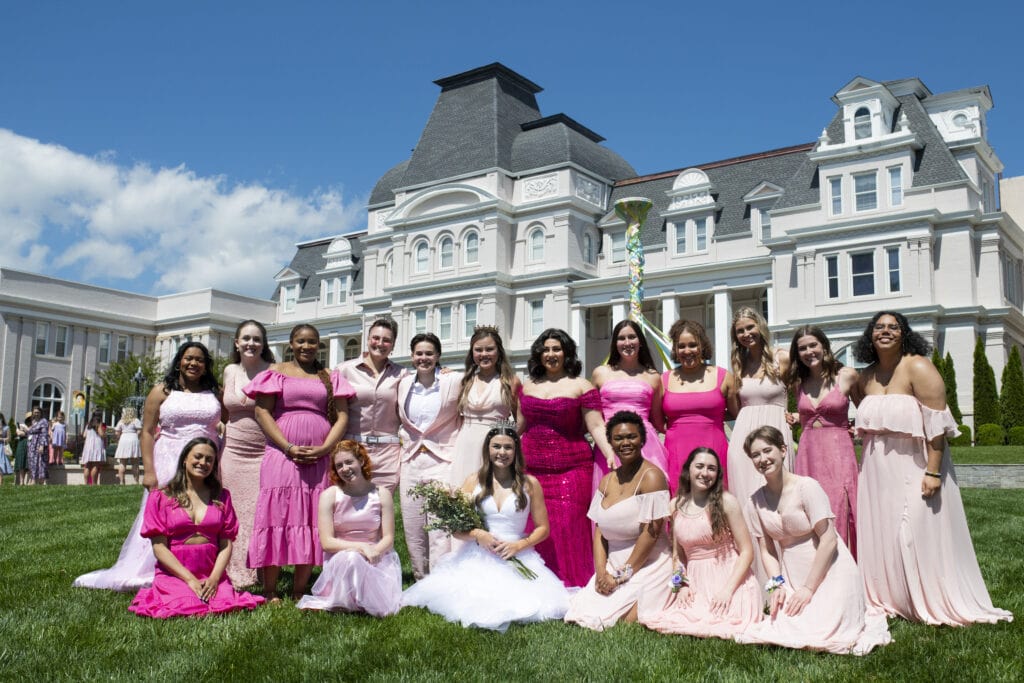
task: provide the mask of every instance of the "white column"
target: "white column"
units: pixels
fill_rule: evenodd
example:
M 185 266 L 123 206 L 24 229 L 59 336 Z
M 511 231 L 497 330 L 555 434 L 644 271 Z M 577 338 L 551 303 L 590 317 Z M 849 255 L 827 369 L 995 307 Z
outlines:
M 584 364 L 584 377 L 587 370 L 587 357 L 586 353 L 587 341 L 585 319 L 586 309 L 580 305 L 576 304 L 571 306 L 570 323 L 570 336 L 577 342 L 577 356 Z
M 335 368 L 340 361 L 339 352 L 339 337 L 335 336 L 328 339 L 329 350 L 328 363 L 329 368 Z
M 769 284 L 766 289 L 765 295 L 766 299 L 766 305 L 768 316 L 767 321 L 769 325 L 773 324 L 776 321 L 774 295 L 774 288 Z
M 661 299 L 662 313 L 662 331 L 667 334 L 669 329 L 679 317 L 679 311 L 678 300 L 674 295 Z
M 628 307 L 625 302 L 620 301 L 612 304 L 612 323 L 613 325 L 627 318 Z
M 730 368 L 731 339 L 730 330 L 732 317 L 731 300 L 731 294 L 725 286 L 721 286 L 714 291 L 714 337 L 712 341 L 715 348 L 715 364 L 724 368 Z

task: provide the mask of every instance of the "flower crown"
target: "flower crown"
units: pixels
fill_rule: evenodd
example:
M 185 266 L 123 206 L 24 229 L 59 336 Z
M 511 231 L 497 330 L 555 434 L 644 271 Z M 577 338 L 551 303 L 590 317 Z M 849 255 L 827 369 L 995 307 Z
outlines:
M 500 336 L 499 328 L 495 325 L 488 325 L 478 325 L 474 326 L 473 330 L 474 336 L 479 333 L 487 333 L 487 334 Z
M 490 430 L 506 430 L 517 431 L 517 424 L 516 420 L 509 418 L 505 419 L 499 419 L 491 423 Z

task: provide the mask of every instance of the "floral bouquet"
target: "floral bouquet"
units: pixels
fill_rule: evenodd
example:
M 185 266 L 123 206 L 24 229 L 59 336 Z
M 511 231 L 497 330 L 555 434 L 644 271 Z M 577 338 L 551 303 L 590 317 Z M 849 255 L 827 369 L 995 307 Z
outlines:
M 428 531 L 439 530 L 451 535 L 455 533 L 468 532 L 474 529 L 487 529 L 485 520 L 471 500 L 460 490 L 452 490 L 440 482 L 434 481 L 425 481 L 414 485 L 410 490 L 410 496 L 424 500 L 425 510 L 432 520 L 423 528 Z M 507 559 L 522 577 L 532 581 L 537 575 L 517 557 Z
M 770 598 L 771 594 L 782 587 L 786 583 L 783 575 L 780 575 L 769 578 L 764 587 L 764 589 Z M 770 609 L 768 601 L 766 601 L 763 609 L 764 615 L 770 615 Z

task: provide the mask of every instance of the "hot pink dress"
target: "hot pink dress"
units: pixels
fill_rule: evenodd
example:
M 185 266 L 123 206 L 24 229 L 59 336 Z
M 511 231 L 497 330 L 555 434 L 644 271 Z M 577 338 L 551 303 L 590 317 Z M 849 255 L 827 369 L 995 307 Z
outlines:
M 941 463 L 941 488 L 930 500 L 921 496 L 921 485 L 927 461 L 926 441 L 940 435 L 952 438 L 959 433 L 948 408 L 938 412 L 923 405 L 913 396 L 901 394 L 867 395 L 858 407 L 857 428 L 864 441 L 858 495 L 859 558 L 869 603 L 908 620 L 957 626 L 978 622 L 1012 621 L 1012 613 L 993 606 L 977 563 L 955 474 L 947 444 Z
M 728 445 L 724 430 L 724 422 L 726 403 L 721 387 L 726 375 L 726 370 L 718 367 L 715 387 L 707 391 L 689 392 L 669 392 L 669 373 L 665 372 L 662 377 L 664 389 L 663 400 L 663 411 L 667 427 L 665 445 L 668 455 L 667 477 L 671 493 L 675 495 L 682 467 L 692 450 L 700 446 L 712 448 L 719 458 L 723 475 L 723 483 L 728 488 L 728 467 L 727 463 Z
M 678 509 L 672 514 L 672 527 L 675 540 L 683 550 L 682 558 L 693 598 L 689 606 L 677 599 L 667 608 L 647 600 L 640 603 L 639 622 L 651 629 L 664 633 L 730 639 L 761 619 L 763 606 L 761 590 L 750 569 L 733 594 L 726 613 L 721 615 L 712 614 L 709 605 L 711 600 L 728 582 L 739 557 L 731 535 L 727 533 L 717 540 L 713 536 L 709 512 L 705 510 L 695 517 L 686 516 Z
M 582 409 L 602 410 L 599 392 L 595 388 L 576 398 L 542 399 L 526 395 L 520 387 L 519 397 L 521 410 L 527 424 L 521 439 L 527 472 L 537 478 L 542 488 L 549 516 L 550 532 L 549 538 L 536 546 L 546 565 L 569 587 L 584 586 L 594 573 L 590 523 L 587 518 L 588 505 L 592 495 L 595 453 L 584 436 Z
M 248 556 L 248 567 L 322 564 L 322 553 L 317 530 L 317 515 L 319 496 L 328 485 L 329 457 L 323 457 L 311 464 L 298 464 L 290 459 L 268 440 L 260 472 L 260 488 Z M 294 378 L 270 369 L 260 373 L 243 389 L 243 393 L 253 399 L 261 395 L 274 395 L 276 399 L 273 416 L 284 437 L 296 446 L 320 446 L 332 427 L 327 418 L 327 390 L 320 378 Z M 336 370 L 330 373 L 334 397 L 347 399 L 355 395 L 353 389 Z
M 380 557 L 377 563 L 371 563 L 357 550 L 345 550 L 333 553 L 325 552 L 323 569 L 312 589 L 312 595 L 304 595 L 297 604 L 297 608 L 351 612 L 363 612 L 380 617 L 396 613 L 400 609 L 402 595 L 400 562 L 397 553 L 392 549 Z M 334 533 L 336 538 L 351 542 L 378 543 L 381 538 L 381 506 L 379 489 L 374 489 L 363 496 L 353 497 L 335 486 Z
M 171 391 L 160 406 L 159 417 L 160 431 L 153 448 L 153 466 L 159 487 L 165 487 L 174 476 L 181 451 L 190 440 L 202 436 L 218 441 L 217 427 L 221 416 L 221 403 L 211 391 L 193 392 Z M 151 585 L 156 564 L 151 544 L 141 533 L 149 493 L 144 489 L 137 517 L 122 546 L 115 566 L 80 576 L 72 583 L 76 587 L 103 589 L 127 592 Z
M 223 489 L 218 499 L 221 505 L 210 503 L 199 522 L 193 522 L 188 512 L 163 491 L 154 492 L 147 501 L 141 533 L 144 538 L 165 537 L 171 553 L 200 581 L 209 577 L 213 570 L 218 553 L 218 540 L 223 539 L 233 540 L 239 530 L 229 491 Z M 254 608 L 265 601 L 263 597 L 235 591 L 225 573 L 220 577 L 215 594 L 208 602 L 203 602 L 185 581 L 175 576 L 158 563 L 152 585 L 140 590 L 128 609 L 141 616 L 164 618 L 179 616 L 200 616 Z M 185 542 L 196 535 L 204 537 L 207 542 L 190 544 Z
M 798 615 L 788 617 L 782 608 L 773 618 L 766 618 L 735 637 L 738 643 L 771 644 L 797 649 L 821 650 L 837 654 L 863 655 L 891 641 L 884 613 L 870 608 L 866 600 L 860 570 L 840 538 L 835 557 L 810 601 Z M 818 542 L 813 529 L 819 521 L 833 517 L 828 497 L 817 482 L 807 477 L 798 477 L 793 485 L 796 490 L 784 492 L 776 510 L 767 504 L 764 487 L 757 491 L 748 502 L 747 513 L 757 538 L 774 543 L 785 583 L 781 589 L 790 595 L 802 587 L 815 559 Z
M 227 570 L 233 585 L 237 588 L 253 585 L 257 581 L 256 571 L 247 567 L 248 548 L 253 527 L 259 488 L 260 470 L 266 446 L 265 437 L 255 418 L 255 402 L 243 393 L 242 389 L 249 381 L 243 368 L 238 365 L 232 365 L 225 372 L 223 403 L 228 412 L 224 447 L 219 464 L 222 485 L 232 492 L 235 509 L 239 522 L 239 530 Z
M 792 472 L 796 456 L 792 442 L 792 430 L 786 419 L 788 391 L 785 385 L 772 381 L 769 377 L 757 378 L 745 377 L 739 389 L 740 409 L 733 426 L 729 440 L 727 478 L 728 489 L 743 506 L 751 495 L 765 483 L 764 478 L 756 469 L 745 452 L 744 443 L 749 433 L 765 425 L 776 427 L 783 435 L 787 449 L 786 467 Z
M 822 397 L 816 408 L 805 392 L 800 389 L 797 403 L 802 429 L 795 472 L 816 479 L 828 496 L 835 518 L 836 530 L 856 559 L 856 525 L 858 468 L 855 451 L 849 429 L 849 400 L 836 385 Z
M 643 457 L 666 473 L 668 466 L 668 455 L 657 431 L 650 422 L 651 405 L 653 398 L 654 390 L 646 381 L 634 379 L 612 379 L 604 382 L 600 389 L 603 416 L 606 422 L 618 411 L 633 411 L 643 419 L 646 432 L 646 440 L 642 450 Z

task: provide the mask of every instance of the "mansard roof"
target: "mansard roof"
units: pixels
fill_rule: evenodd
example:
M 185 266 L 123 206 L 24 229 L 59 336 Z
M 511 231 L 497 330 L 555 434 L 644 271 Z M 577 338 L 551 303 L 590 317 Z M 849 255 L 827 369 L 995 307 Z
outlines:
M 635 177 L 636 173 L 632 166 L 616 153 L 600 144 L 604 139 L 564 114 L 558 114 L 522 124 L 522 131 L 513 142 L 511 171 L 520 172 L 571 162 L 608 179 L 619 179 Z
M 320 297 L 321 282 L 326 277 L 333 277 L 333 274 L 319 274 L 318 271 L 324 270 L 327 262 L 324 257 L 335 240 L 339 237 L 344 237 L 350 243 L 353 266 L 351 272 L 352 277 L 350 291 L 358 292 L 363 290 L 362 244 L 358 238 L 363 232 L 356 232 L 343 235 L 336 235 L 297 244 L 295 253 L 286 268 L 300 274 L 301 287 L 298 299 L 302 300 Z M 280 292 L 279 286 L 271 297 L 276 300 Z

